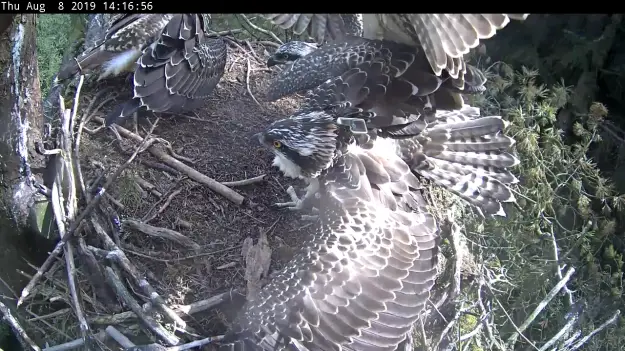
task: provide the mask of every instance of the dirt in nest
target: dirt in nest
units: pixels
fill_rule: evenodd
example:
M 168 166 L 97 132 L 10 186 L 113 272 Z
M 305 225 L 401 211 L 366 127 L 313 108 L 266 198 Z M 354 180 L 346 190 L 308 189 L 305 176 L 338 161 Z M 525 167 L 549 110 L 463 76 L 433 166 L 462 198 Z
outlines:
M 271 208 L 272 203 L 289 201 L 286 189 L 291 183 L 301 195 L 303 183 L 284 178 L 271 164 L 273 156 L 250 137 L 276 119 L 288 116 L 299 104 L 297 97 L 258 105 L 250 95 L 246 83 L 248 59 L 251 67 L 249 86 L 259 101 L 273 73 L 265 68 L 264 62 L 230 48 L 225 74 L 213 95 L 202 108 L 181 116 L 162 116 L 154 132 L 156 136 L 169 142 L 176 153 L 193 161 L 185 163 L 198 171 L 220 182 L 234 181 L 267 174 L 265 182 L 234 188 L 239 193 L 249 199 L 251 206 L 238 206 L 200 184 L 190 180 L 183 174 L 175 175 L 135 162 L 124 172 L 109 193 L 125 207 L 121 209 L 113 205 L 120 217 L 141 220 L 151 208 L 158 210 L 173 191 L 181 190 L 164 211 L 147 223 L 151 225 L 177 230 L 201 246 L 197 251 L 173 242 L 127 229 L 122 233 L 121 246 L 133 263 L 151 277 L 150 281 L 170 304 L 186 304 L 207 298 L 234 287 L 245 291 L 245 263 L 241 253 L 241 244 L 250 236 L 255 242 L 262 230 L 266 231 L 272 250 L 271 271 L 279 269 L 292 257 L 293 250 L 311 227 L 310 222 L 300 220 L 298 215 L 290 211 Z M 103 165 L 109 175 L 129 157 L 122 152 L 112 131 L 105 129 L 93 135 L 84 134 L 81 149 L 81 161 L 86 182 L 98 175 L 98 164 Z M 206 335 L 224 332 L 224 325 L 218 311 L 195 315 L 191 325 Z M 160 199 L 137 186 L 136 177 L 140 177 L 156 186 L 156 190 L 164 195 Z M 99 88 L 85 86 L 81 104 L 85 109 Z M 94 115 L 101 118 L 115 106 L 117 102 L 109 102 Z M 139 117 L 139 131 L 143 136 L 150 125 Z M 139 155 L 138 159 L 160 163 L 146 151 Z M 124 139 L 121 146 L 131 153 L 136 145 Z M 134 131 L 132 120 L 122 125 L 129 130 Z M 191 228 L 181 228 L 180 222 L 191 223 Z M 89 122 L 87 128 L 96 128 L 100 123 Z M 156 118 L 150 114 L 149 120 L 153 122 Z M 256 51 L 262 57 L 263 48 Z M 125 85 L 123 79 L 116 83 Z

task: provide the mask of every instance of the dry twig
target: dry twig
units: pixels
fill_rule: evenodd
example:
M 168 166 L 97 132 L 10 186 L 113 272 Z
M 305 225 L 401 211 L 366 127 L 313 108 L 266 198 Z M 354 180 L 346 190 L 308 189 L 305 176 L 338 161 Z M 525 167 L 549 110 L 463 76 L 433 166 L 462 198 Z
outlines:
M 24 349 L 31 349 L 37 351 L 42 350 L 35 343 L 26 333 L 26 332 L 21 326 L 19 322 L 12 314 L 10 310 L 4 303 L 0 302 L 0 312 L 2 312 L 3 318 L 11 327 L 19 341 L 22 345 Z
M 263 108 L 263 107 L 258 101 L 255 97 L 253 93 L 251 91 L 249 81 L 250 83 L 250 75 L 251 69 L 250 62 L 249 58 L 246 58 L 247 62 L 246 79 L 246 88 L 249 94 L 254 101 L 259 107 Z
M 235 298 L 239 299 L 244 298 L 240 293 L 234 290 L 229 290 L 229 291 L 216 295 L 204 300 L 197 301 L 187 305 L 183 305 L 173 306 L 172 308 L 179 316 L 186 315 L 191 315 L 209 310 L 221 305 L 226 302 L 234 300 Z M 105 316 L 107 315 L 92 316 L 89 320 L 90 323 L 97 325 L 111 325 L 124 323 L 138 319 L 135 313 L 131 311 L 127 311 L 118 314 Z M 94 249 L 91 246 L 90 249 Z
M 578 349 L 582 346 L 595 335 L 600 332 L 606 328 L 610 325 L 616 323 L 621 312 L 618 309 L 612 316 L 612 317 L 607 320 L 598 327 L 582 338 L 577 341 L 574 345 L 567 349 L 567 351 L 573 351 Z
M 82 339 L 78 339 L 65 343 L 49 347 L 43 349 L 43 351 L 64 351 L 76 349 L 84 345 L 84 343 Z M 101 341 L 105 340 L 106 335 L 104 331 L 100 331 L 100 332 L 95 335 L 94 334 L 94 339 Z
M 128 290 L 124 287 L 122 282 L 111 267 L 106 267 L 105 271 L 107 280 L 112 287 L 116 290 L 117 294 L 122 300 L 139 318 L 145 325 L 150 330 L 156 334 L 161 339 L 169 345 L 174 346 L 179 344 L 180 339 L 165 329 L 151 317 L 143 313 L 140 305 L 133 299 Z
M 23 290 L 17 304 L 18 308 L 30 294 L 30 293 L 46 271 L 50 268 L 56 258 L 60 253 L 69 239 L 77 232 L 82 230 L 83 226 L 83 220 L 87 218 L 95 208 L 101 200 L 105 192 L 119 176 L 124 169 L 128 167 L 140 152 L 144 150 L 143 146 L 149 139 L 148 135 L 136 149 L 134 153 L 130 156 L 126 162 L 119 167 L 116 171 L 107 181 L 97 194 L 87 205 L 84 209 L 71 224 L 66 234 L 57 244 L 49 256 L 36 273 L 31 280 Z M 158 122 L 158 118 L 153 125 L 150 134 L 156 126 Z
M 150 183 L 146 180 L 138 176 L 137 175 L 134 179 L 140 186 L 151 193 L 155 196 L 159 198 L 163 196 L 162 193 L 157 190 L 155 185 L 154 185 Z
M 164 151 L 152 145 L 148 150 L 151 154 L 158 158 L 167 165 L 185 174 L 190 178 L 206 186 L 213 191 L 223 196 L 237 205 L 242 205 L 246 201 L 244 197 L 235 191 L 224 185 L 190 167 L 169 155 Z M 120 135 L 138 141 L 144 140 L 139 136 L 120 126 L 115 126 Z M 99 122 L 103 123 L 103 118 L 96 118 Z
M 536 307 L 533 311 L 519 327 L 514 329 L 517 331 L 509 337 L 507 341 L 508 346 L 512 349 L 519 335 L 521 335 L 530 325 L 540 313 L 550 302 L 567 283 L 570 279 L 575 270 L 574 268 L 569 268 L 566 273 L 563 277 L 549 292 L 546 296 Z
M 72 111 L 65 109 L 65 103 L 63 97 L 58 93 L 61 122 L 61 130 L 59 144 L 62 150 L 61 157 L 57 157 L 57 173 L 52 188 L 51 203 L 59 235 L 62 240 L 66 234 L 66 221 L 70 223 L 74 221 L 78 206 L 77 189 L 75 178 L 74 159 L 72 143 L 72 131 L 77 112 L 81 89 L 84 81 L 84 76 L 81 74 L 74 98 L 74 105 Z M 69 289 L 73 308 L 79 323 L 81 334 L 86 346 L 91 346 L 91 333 L 83 311 L 79 292 L 76 288 L 76 270 L 74 262 L 73 245 L 68 241 L 65 250 L 65 256 Z M 61 206 L 65 197 L 65 206 Z
M 144 223 L 129 219 L 123 220 L 123 224 L 128 225 L 131 229 L 136 230 L 148 235 L 162 238 L 174 241 L 180 244 L 195 250 L 198 250 L 202 247 L 189 238 L 176 231 L 167 228 L 157 227 Z
M 105 330 L 108 335 L 118 343 L 125 349 L 135 346 L 136 345 L 129 340 L 129 339 L 113 326 L 108 326 Z
M 194 341 L 181 345 L 170 347 L 163 347 L 162 345 L 154 343 L 147 345 L 135 346 L 127 349 L 127 351 L 180 351 L 187 350 L 222 340 L 224 336 L 220 334 L 219 336 L 209 337 L 199 340 Z
M 249 26 L 253 29 L 261 33 L 265 34 L 269 36 L 277 42 L 281 44 L 283 44 L 283 42 L 272 32 L 268 30 L 259 27 L 252 23 L 249 19 L 245 14 L 239 14 L 239 15 L 246 23 Z
M 142 222 L 146 223 L 150 221 L 155 218 L 166 210 L 169 206 L 174 197 L 178 195 L 182 192 L 181 188 L 174 190 L 167 198 L 163 204 L 159 207 L 158 211 L 152 213 L 153 207 L 148 211 L 142 220 Z
M 209 37 L 222 36 L 230 36 L 233 34 L 237 34 L 242 32 L 244 30 L 240 28 L 237 28 L 235 29 L 228 30 L 216 32 L 211 30 L 207 36 Z
M 163 299 L 149 283 L 146 278 L 142 276 L 138 270 L 128 259 L 122 250 L 118 247 L 94 218 L 91 218 L 91 223 L 96 233 L 103 243 L 105 248 L 109 251 L 106 256 L 107 259 L 117 263 L 132 280 L 134 284 L 141 288 L 144 293 L 148 296 L 152 304 L 154 305 L 179 327 L 189 329 L 186 324 L 171 308 L 167 307 Z
M 245 186 L 262 182 L 265 180 L 265 174 L 256 177 L 240 180 L 238 181 L 222 182 L 222 184 L 231 187 Z

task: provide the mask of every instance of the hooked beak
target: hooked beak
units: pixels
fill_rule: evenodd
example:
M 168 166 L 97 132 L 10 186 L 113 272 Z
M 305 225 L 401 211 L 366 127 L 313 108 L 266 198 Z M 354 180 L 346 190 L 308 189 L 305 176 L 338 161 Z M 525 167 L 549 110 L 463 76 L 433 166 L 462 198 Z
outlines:
M 261 132 L 254 134 L 251 138 L 252 142 L 255 142 L 261 144 L 263 143 L 262 140 L 263 139 L 262 134 Z
M 268 68 L 276 65 L 280 63 L 281 62 L 277 60 L 273 57 L 270 57 L 267 61 L 267 66 Z

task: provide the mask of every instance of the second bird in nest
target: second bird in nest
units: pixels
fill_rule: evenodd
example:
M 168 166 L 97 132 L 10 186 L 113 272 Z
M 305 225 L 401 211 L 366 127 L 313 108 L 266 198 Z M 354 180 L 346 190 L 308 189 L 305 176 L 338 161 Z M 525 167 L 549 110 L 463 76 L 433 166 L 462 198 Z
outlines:
M 201 105 L 206 97 L 210 96 L 224 73 L 227 56 L 227 45 L 221 37 L 209 37 L 208 30 L 211 16 L 204 14 L 145 14 L 140 15 L 123 15 L 114 22 L 108 31 L 103 42 L 81 55 L 73 62 L 62 68 L 58 75 L 59 80 L 67 79 L 79 72 L 86 73 L 98 68 L 102 71 L 99 80 L 128 71 L 132 72 L 133 97 L 112 110 L 105 118 L 107 126 L 116 123 L 120 123 L 142 109 L 154 112 L 179 113 L 197 108 Z

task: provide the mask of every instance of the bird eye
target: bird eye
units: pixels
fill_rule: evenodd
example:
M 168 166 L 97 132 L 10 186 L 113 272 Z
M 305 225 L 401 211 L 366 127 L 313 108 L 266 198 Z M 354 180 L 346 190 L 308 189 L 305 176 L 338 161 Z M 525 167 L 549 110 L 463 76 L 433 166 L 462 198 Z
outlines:
M 282 146 L 281 142 L 276 140 L 276 141 L 273 142 L 273 146 L 276 148 L 280 148 Z

